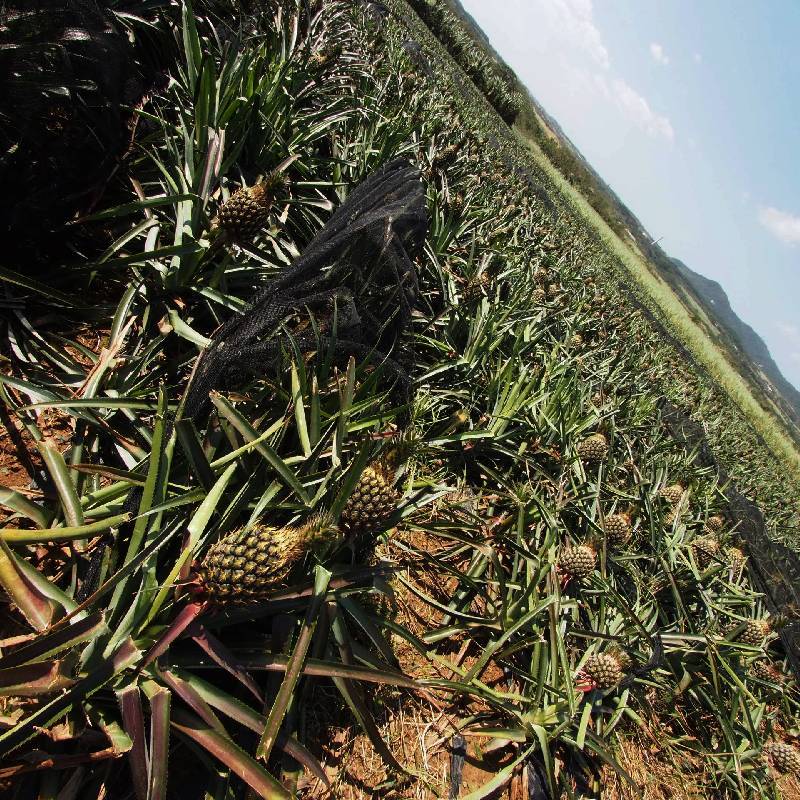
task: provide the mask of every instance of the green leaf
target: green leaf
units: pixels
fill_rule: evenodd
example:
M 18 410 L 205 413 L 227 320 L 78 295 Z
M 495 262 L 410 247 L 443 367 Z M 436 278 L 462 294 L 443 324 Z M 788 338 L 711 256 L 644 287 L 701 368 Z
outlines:
M 291 800 L 291 795 L 261 766 L 230 740 L 193 715 L 180 709 L 174 709 L 170 722 L 175 729 L 195 742 L 217 759 L 237 775 L 255 792 L 264 800 Z
M 77 527 L 68 527 L 33 530 L 15 529 L 10 528 L 0 529 L 0 539 L 11 545 L 43 544 L 50 542 L 61 542 L 87 539 L 97 534 L 106 532 L 121 525 L 130 519 L 130 514 L 119 514 Z
M 71 649 L 76 645 L 92 639 L 106 629 L 102 612 L 96 612 L 67 626 L 40 634 L 31 642 L 16 648 L 12 651 L 5 654 L 0 659 L 0 669 L 6 669 L 44 660 L 50 658 L 58 653 Z
M 44 463 L 53 481 L 60 498 L 62 507 L 67 524 L 73 528 L 82 526 L 84 521 L 82 508 L 66 462 L 57 448 L 52 442 L 46 441 L 36 443 Z
M 0 669 L 0 696 L 11 697 L 25 697 L 52 694 L 72 686 L 74 682 L 68 673 L 69 669 L 59 660 L 54 661 L 45 661 L 7 669 Z
M 301 499 L 307 507 L 310 503 L 310 497 L 294 473 L 285 462 L 265 441 L 255 444 L 256 449 L 273 468 L 286 485 Z M 247 442 L 255 443 L 259 436 L 255 430 L 230 404 L 226 399 L 217 394 L 212 394 L 211 399 L 213 403 L 224 417 L 230 421 Z
M 148 783 L 147 800 L 166 800 L 168 769 L 171 693 L 163 687 L 146 682 L 144 688 L 149 697 L 151 713 L 150 718 L 150 734 Z
M 465 796 L 462 800 L 482 800 L 482 798 L 486 798 L 508 782 L 517 766 L 522 763 L 535 748 L 536 745 L 532 745 L 525 750 L 513 761 L 496 773 L 494 777 L 485 784 L 474 791 Z
M 0 583 L 13 602 L 19 609 L 33 628 L 40 631 L 48 627 L 53 617 L 55 606 L 44 594 L 35 588 L 23 571 L 16 557 L 10 549 L 4 537 L 0 541 Z
M 40 729 L 45 729 L 56 722 L 76 704 L 86 699 L 116 676 L 134 664 L 142 655 L 130 639 L 126 639 L 111 657 L 103 659 L 90 674 L 67 689 L 58 697 L 40 708 L 20 722 L 14 727 L 0 735 L 0 754 L 5 754 L 15 749 L 37 734 Z
M 302 627 L 298 636 L 294 649 L 288 662 L 285 676 L 269 714 L 256 751 L 257 756 L 267 762 L 273 746 L 277 738 L 280 727 L 287 710 L 302 669 L 316 624 L 322 609 L 331 575 L 332 574 L 319 564 L 315 570 L 314 592 Z
M 41 527 L 48 525 L 52 514 L 47 512 L 44 508 L 32 502 L 15 490 L 0 486 L 0 504 L 26 517 Z

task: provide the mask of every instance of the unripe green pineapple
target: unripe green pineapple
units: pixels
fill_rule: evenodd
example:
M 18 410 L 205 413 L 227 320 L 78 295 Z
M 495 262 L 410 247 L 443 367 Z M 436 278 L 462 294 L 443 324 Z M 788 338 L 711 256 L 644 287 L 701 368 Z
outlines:
M 612 546 L 620 546 L 625 544 L 630 540 L 632 533 L 631 517 L 625 513 L 617 513 L 605 517 L 605 521 L 604 530 L 608 544 Z
M 359 535 L 380 530 L 395 511 L 399 497 L 392 485 L 390 472 L 382 462 L 372 462 L 364 471 L 349 498 L 341 516 L 342 523 L 349 532 Z
M 559 571 L 570 578 L 581 580 L 589 576 L 594 571 L 596 560 L 596 552 L 593 546 L 589 544 L 581 544 L 577 545 L 569 545 L 563 548 L 559 555 L 557 564 Z
M 604 394 L 600 390 L 593 393 L 591 398 L 591 402 L 594 407 L 599 408 L 603 406 L 606 402 Z
M 547 299 L 547 294 L 545 290 L 541 288 L 537 288 L 531 293 L 532 302 L 536 305 L 544 305 Z
M 547 286 L 546 295 L 548 299 L 552 300 L 558 297 L 561 292 L 560 286 L 554 283 L 552 283 Z
M 800 775 L 800 752 L 790 744 L 783 742 L 769 742 L 762 747 L 762 751 L 774 768 L 779 772 L 785 774 Z
M 277 527 L 258 525 L 231 532 L 210 547 L 199 569 L 200 582 L 210 599 L 221 604 L 255 602 L 266 598 L 278 586 L 284 584 L 295 566 L 310 552 L 318 552 L 341 537 L 339 531 L 324 518 L 317 517 L 300 526 Z
M 625 675 L 625 670 L 621 664 L 617 654 L 609 652 L 590 655 L 584 664 L 583 671 L 590 680 L 600 689 L 610 689 L 618 685 Z
M 700 537 L 692 541 L 691 546 L 695 561 L 700 569 L 705 569 L 714 561 L 719 561 L 721 554 L 721 550 L 719 542 L 714 537 Z
M 580 460 L 586 464 L 596 464 L 604 461 L 608 454 L 609 448 L 608 443 L 605 436 L 600 433 L 596 433 L 582 440 L 577 447 L 577 452 Z
M 658 495 L 669 502 L 670 504 L 675 505 L 679 503 L 683 497 L 686 490 L 681 484 L 677 483 L 672 485 L 666 486 L 659 490 Z

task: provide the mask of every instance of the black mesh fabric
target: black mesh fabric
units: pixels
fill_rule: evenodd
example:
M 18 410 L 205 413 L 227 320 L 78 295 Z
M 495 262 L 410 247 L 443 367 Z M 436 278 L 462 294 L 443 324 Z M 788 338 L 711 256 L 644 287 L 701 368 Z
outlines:
M 402 158 L 385 165 L 355 188 L 294 263 L 260 292 L 246 312 L 223 323 L 199 358 L 184 397 L 182 418 L 194 418 L 204 409 L 210 392 L 219 386 L 225 375 L 242 368 L 259 369 L 276 360 L 287 343 L 280 324 L 291 314 L 308 310 L 323 318 L 321 333 L 326 334 L 325 318 L 331 319 L 336 308 L 336 340 L 328 340 L 338 355 L 354 355 L 381 361 L 407 389 L 407 373 L 390 354 L 397 354 L 419 292 L 413 260 L 424 242 L 428 223 L 423 186 L 418 169 Z M 316 346 L 315 333 L 302 333 L 293 338 L 300 348 Z

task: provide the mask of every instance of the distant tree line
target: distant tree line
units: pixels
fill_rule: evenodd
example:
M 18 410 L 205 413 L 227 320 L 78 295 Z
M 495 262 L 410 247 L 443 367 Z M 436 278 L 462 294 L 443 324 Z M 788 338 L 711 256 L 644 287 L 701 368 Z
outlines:
M 410 0 L 410 4 L 459 65 L 465 71 L 507 124 L 511 125 L 522 107 L 523 101 L 516 75 L 507 65 L 497 63 L 465 28 L 459 16 L 445 3 L 438 0 Z

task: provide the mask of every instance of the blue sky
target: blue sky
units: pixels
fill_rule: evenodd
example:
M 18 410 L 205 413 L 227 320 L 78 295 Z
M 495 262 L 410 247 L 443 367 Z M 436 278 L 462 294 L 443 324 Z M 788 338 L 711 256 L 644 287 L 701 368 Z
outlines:
M 762 335 L 785 376 L 800 388 L 800 47 L 800 3 L 795 0 L 669 0 L 461 0 L 501 54 L 577 146 L 668 253 L 723 285 L 736 312 Z

